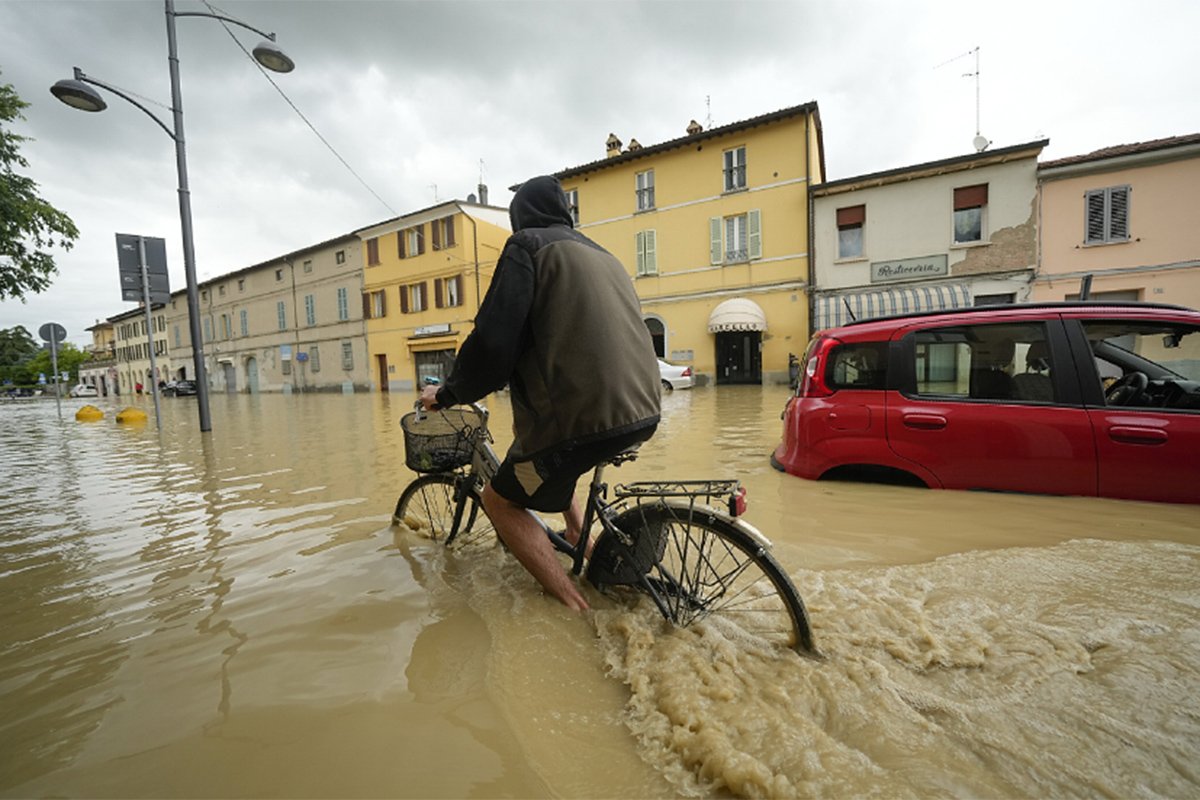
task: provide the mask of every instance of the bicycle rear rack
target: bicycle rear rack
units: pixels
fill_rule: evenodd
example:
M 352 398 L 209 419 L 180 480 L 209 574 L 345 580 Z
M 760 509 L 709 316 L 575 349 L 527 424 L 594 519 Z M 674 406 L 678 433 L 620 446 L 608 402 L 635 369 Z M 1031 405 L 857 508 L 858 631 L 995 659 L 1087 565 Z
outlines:
M 697 480 L 695 481 L 644 481 L 618 485 L 613 488 L 614 496 L 619 499 L 636 498 L 639 502 L 643 499 L 678 498 L 688 498 L 691 505 L 698 500 L 717 501 L 725 504 L 730 515 L 736 517 L 743 513 L 746 507 L 745 490 L 738 480 Z

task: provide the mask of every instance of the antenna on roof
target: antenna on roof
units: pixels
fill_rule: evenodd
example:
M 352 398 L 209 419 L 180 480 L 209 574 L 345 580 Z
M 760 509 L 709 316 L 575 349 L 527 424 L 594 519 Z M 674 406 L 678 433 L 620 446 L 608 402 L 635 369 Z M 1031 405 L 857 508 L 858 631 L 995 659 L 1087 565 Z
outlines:
M 705 130 L 709 130 L 712 128 L 711 101 L 711 96 L 706 94 L 706 111 Z
M 975 79 L 975 106 L 976 128 L 973 146 L 977 152 L 983 152 L 992 142 L 981 134 L 980 115 L 981 110 L 980 89 L 981 72 L 980 67 L 980 47 L 977 46 L 971 50 L 935 66 L 934 70 L 960 59 L 974 55 L 975 59 L 975 71 L 970 73 L 963 73 L 962 77 L 971 77 Z

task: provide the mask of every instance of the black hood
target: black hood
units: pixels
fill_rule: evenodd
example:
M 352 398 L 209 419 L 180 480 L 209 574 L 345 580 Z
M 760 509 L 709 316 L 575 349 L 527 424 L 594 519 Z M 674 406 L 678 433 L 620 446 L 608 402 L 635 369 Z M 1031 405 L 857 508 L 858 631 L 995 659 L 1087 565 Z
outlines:
M 573 227 L 570 209 L 566 195 L 558 179 L 551 176 L 540 176 L 531 179 L 522 184 L 514 196 L 509 209 L 513 233 L 530 228 L 544 228 L 555 224 Z

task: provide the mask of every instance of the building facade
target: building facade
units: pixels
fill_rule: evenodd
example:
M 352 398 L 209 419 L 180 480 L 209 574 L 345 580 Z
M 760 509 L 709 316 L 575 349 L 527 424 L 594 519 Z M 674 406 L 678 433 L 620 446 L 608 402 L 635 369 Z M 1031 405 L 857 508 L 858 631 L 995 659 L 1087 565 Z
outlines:
M 1048 140 L 824 183 L 812 189 L 813 233 L 812 319 L 814 331 L 854 320 L 914 311 L 1027 300 L 1037 261 L 1037 159 Z
M 114 337 L 116 383 L 110 390 L 117 394 L 135 395 L 139 384 L 148 394 L 154 384 L 171 379 L 172 364 L 168 346 L 167 325 L 167 305 L 158 305 L 151 308 L 151 320 L 148 328 L 145 309 L 141 307 L 109 318 Z
M 231 393 L 341 391 L 367 390 L 370 381 L 361 302 L 362 274 L 359 238 L 349 234 L 203 282 L 198 287 L 201 333 L 210 390 Z M 174 292 L 166 308 L 167 333 L 174 364 L 172 379 L 195 379 L 186 292 Z
M 1042 218 L 1039 267 L 1033 294 L 1035 300 L 1077 299 L 1085 277 L 1090 277 L 1090 298 L 1129 301 L 1153 301 L 1200 308 L 1200 225 L 1196 224 L 1200 198 L 1200 133 L 1141 143 L 1111 147 L 1088 154 L 1044 162 L 1037 171 Z
M 808 235 L 808 190 L 824 178 L 820 119 L 815 102 L 707 130 L 692 121 L 683 137 L 645 148 L 633 140 L 625 150 L 617 137 L 609 135 L 607 158 L 556 173 L 571 201 L 578 229 L 621 259 L 634 282 L 656 351 L 663 359 L 691 367 L 699 384 L 787 382 L 789 353 L 802 351 L 807 338 L 808 312 L 805 297 L 809 268 Z
M 379 391 L 413 392 L 424 378 L 446 378 L 459 347 L 473 328 L 473 321 L 511 228 L 507 210 L 486 205 L 486 188 L 480 186 L 480 202 L 449 201 L 357 231 L 361 244 L 363 287 L 360 310 L 366 320 L 366 332 L 370 355 L 370 385 Z
M 92 345 L 86 349 L 90 358 L 80 366 L 79 382 L 95 387 L 101 396 L 107 396 L 118 393 L 119 379 L 116 356 L 116 337 L 113 322 L 97 320 L 96 324 L 86 329 L 92 334 L 93 340 Z

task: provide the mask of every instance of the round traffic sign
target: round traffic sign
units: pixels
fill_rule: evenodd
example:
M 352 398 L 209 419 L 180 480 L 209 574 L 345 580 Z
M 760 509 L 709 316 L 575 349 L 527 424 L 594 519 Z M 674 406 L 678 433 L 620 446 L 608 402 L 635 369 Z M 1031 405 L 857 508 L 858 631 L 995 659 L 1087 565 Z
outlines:
M 61 342 L 65 341 L 66 331 L 64 327 L 57 323 L 49 322 L 42 325 L 39 329 L 39 335 L 44 341 L 51 342 Z

